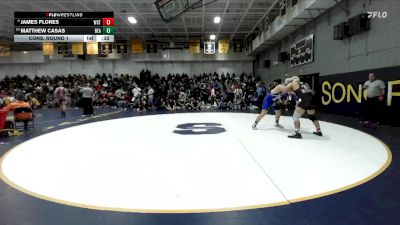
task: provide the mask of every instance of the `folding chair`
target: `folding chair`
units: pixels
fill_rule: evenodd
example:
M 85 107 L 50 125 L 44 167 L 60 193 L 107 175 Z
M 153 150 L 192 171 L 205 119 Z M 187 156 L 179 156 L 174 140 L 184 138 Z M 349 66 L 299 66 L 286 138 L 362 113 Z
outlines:
M 14 119 L 15 129 L 25 128 L 23 129 L 29 128 L 33 128 L 34 130 L 34 119 L 33 114 L 31 118 L 25 119 L 17 119 L 18 116 L 16 115 L 23 113 L 32 113 L 32 109 L 28 107 L 19 107 L 14 110 Z M 23 123 L 23 125 L 21 126 L 17 124 L 19 123 Z M 29 123 L 30 122 L 32 123 Z

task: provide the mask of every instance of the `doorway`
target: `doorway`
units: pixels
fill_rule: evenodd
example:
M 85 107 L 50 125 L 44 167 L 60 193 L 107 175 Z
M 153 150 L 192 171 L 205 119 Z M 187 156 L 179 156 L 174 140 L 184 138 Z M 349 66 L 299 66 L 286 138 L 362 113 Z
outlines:
M 314 92 L 314 94 L 317 99 L 321 99 L 321 90 L 319 82 L 319 73 L 313 73 L 315 74 L 299 75 L 301 82 L 307 83 Z M 317 107 L 320 108 L 321 101 L 317 101 L 318 103 Z
M 315 74 L 299 75 L 301 82 L 307 83 L 310 87 L 316 93 L 318 93 L 320 89 L 319 88 L 319 73 L 313 73 Z

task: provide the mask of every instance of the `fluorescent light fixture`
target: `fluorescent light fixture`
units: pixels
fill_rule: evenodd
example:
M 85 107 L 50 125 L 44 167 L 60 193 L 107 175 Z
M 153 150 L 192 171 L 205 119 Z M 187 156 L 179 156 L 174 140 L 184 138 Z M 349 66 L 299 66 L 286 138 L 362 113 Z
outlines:
M 215 16 L 214 19 L 214 23 L 216 24 L 220 23 L 221 18 L 219 17 L 221 16 Z
M 23 51 L 24 54 L 27 54 L 29 52 L 27 51 Z
M 210 40 L 215 40 L 216 36 L 213 34 L 211 35 L 210 36 Z
M 128 17 L 128 21 L 132 24 L 136 24 L 137 22 L 137 20 L 133 17 Z

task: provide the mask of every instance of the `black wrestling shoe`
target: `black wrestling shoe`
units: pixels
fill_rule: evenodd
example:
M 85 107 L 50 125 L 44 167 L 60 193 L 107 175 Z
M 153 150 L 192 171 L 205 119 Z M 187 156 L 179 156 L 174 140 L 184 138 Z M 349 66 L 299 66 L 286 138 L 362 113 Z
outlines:
M 294 135 L 289 135 L 288 138 L 302 139 L 302 137 L 301 133 L 297 132 L 296 131 Z
M 320 131 L 316 131 L 318 132 L 314 132 L 312 133 L 318 136 L 323 136 L 322 132 Z

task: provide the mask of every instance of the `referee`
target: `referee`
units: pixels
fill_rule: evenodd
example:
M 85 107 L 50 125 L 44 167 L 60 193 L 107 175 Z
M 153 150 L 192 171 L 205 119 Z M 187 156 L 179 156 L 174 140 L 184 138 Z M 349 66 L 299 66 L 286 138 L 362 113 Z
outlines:
M 83 108 L 83 115 L 85 116 L 89 116 L 94 114 L 93 109 L 93 100 L 94 92 L 92 88 L 91 88 L 89 84 L 87 84 L 79 91 L 82 96 L 81 97 L 81 105 Z
M 369 76 L 369 80 L 366 81 L 363 86 L 363 89 L 365 89 L 367 98 L 364 104 L 363 114 L 363 118 L 362 123 L 366 125 L 368 125 L 374 127 L 378 124 L 379 119 L 379 115 L 382 115 L 382 112 L 380 112 L 381 104 L 384 100 L 385 90 L 385 85 L 383 81 L 377 79 L 376 75 L 374 73 L 370 73 Z

